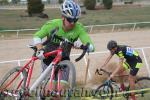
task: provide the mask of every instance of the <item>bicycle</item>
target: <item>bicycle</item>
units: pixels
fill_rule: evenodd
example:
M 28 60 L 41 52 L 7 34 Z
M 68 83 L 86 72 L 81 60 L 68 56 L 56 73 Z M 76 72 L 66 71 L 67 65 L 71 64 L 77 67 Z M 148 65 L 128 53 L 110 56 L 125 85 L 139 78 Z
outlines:
M 150 87 L 150 77 L 137 77 L 135 81 L 135 90 L 131 91 L 130 90 L 129 84 L 126 86 L 124 91 L 122 91 L 120 85 L 114 80 L 113 79 L 107 80 L 101 85 L 96 88 L 95 93 L 95 94 L 99 94 L 97 95 L 95 95 L 99 98 L 103 100 L 108 99 L 112 100 L 112 98 L 116 96 L 116 97 L 120 95 L 124 95 L 122 96 L 127 100 L 128 100 L 131 92 L 135 92 L 136 95 L 141 95 L 143 97 L 145 93 L 147 93 L 149 91 Z M 103 72 L 107 75 L 110 76 L 112 72 L 109 72 L 103 69 L 99 70 L 101 71 L 99 71 L 98 68 L 95 73 L 96 74 L 101 75 L 103 74 L 99 72 L 102 71 Z M 114 77 L 124 77 L 129 75 L 121 75 L 119 76 L 120 75 Z
M 41 75 L 36 80 L 33 84 L 33 85 L 30 86 L 30 83 L 34 65 L 35 61 L 38 60 L 38 57 L 36 57 L 37 48 L 36 47 L 31 45 L 29 46 L 34 52 L 30 60 L 22 67 L 18 66 L 9 71 L 3 78 L 1 82 L 0 83 L 0 100 L 3 100 L 7 97 L 5 96 L 19 100 L 29 99 L 29 97 L 32 97 L 32 92 L 37 92 L 36 97 L 40 100 L 44 98 L 44 94 L 41 93 L 45 90 L 47 83 L 48 85 L 48 81 L 50 81 L 49 84 L 49 92 L 54 94 L 55 95 L 60 96 L 61 93 L 60 86 L 61 72 L 65 66 L 69 67 L 70 71 L 69 72 L 69 78 L 68 82 L 69 84 L 68 93 L 66 93 L 65 99 L 67 100 L 71 99 L 69 95 L 75 86 L 76 78 L 76 74 L 75 67 L 71 61 L 67 60 L 61 61 L 62 57 L 63 50 L 66 45 L 70 45 L 73 46 L 73 43 L 64 38 L 61 37 L 56 35 L 57 29 L 56 29 L 52 31 L 51 34 L 50 38 L 43 42 L 43 45 L 47 44 L 50 41 L 57 38 L 57 40 L 58 38 L 61 42 L 58 49 L 44 54 L 45 58 L 46 58 L 52 55 L 56 55 L 54 59 Z M 85 45 L 82 45 L 80 49 L 84 50 L 83 51 L 81 55 L 75 60 L 76 62 L 83 58 L 87 51 L 87 48 L 89 44 Z M 52 88 L 53 86 L 53 80 L 55 76 L 55 72 L 57 67 L 58 75 L 57 86 L 57 90 L 54 91 Z

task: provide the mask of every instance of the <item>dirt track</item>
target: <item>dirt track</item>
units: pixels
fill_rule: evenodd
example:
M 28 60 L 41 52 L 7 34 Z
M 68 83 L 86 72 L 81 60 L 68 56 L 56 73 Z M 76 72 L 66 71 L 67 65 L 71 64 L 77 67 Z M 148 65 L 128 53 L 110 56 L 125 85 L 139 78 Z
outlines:
M 129 45 L 133 47 L 150 47 L 150 30 L 146 30 L 148 31 L 143 31 L 125 32 L 109 33 L 91 34 L 92 39 L 94 42 L 96 49 L 96 51 L 106 51 L 106 45 L 109 40 L 113 39 L 117 41 L 121 44 L 125 44 Z M 0 43 L 0 62 L 4 61 L 20 59 L 29 58 L 32 54 L 32 50 L 31 50 L 25 45 L 27 45 L 33 42 L 32 41 L 31 39 L 19 39 L 15 40 L 1 40 Z M 93 83 L 95 80 L 103 79 L 101 77 L 97 78 L 94 74 L 96 68 L 101 65 L 102 61 L 107 57 L 107 54 L 93 54 L 95 55 L 90 55 L 90 66 L 89 70 L 91 74 Z M 85 65 L 84 60 L 79 61 L 81 62 L 75 63 L 77 72 L 78 81 L 82 81 L 83 83 L 83 78 L 85 74 Z M 5 73 L 13 67 L 18 63 L 14 63 L 10 65 L 10 63 L 6 64 L 0 64 L 0 80 L 4 74 Z M 150 64 L 150 55 L 149 51 L 150 49 L 144 49 L 148 62 L 149 66 Z M 115 66 L 114 62 L 117 62 L 117 60 L 115 56 L 114 59 L 109 63 L 110 69 L 113 69 Z M 147 71 L 144 70 L 147 70 L 144 62 L 144 67 L 141 69 L 140 74 L 141 75 L 147 75 Z M 38 63 L 35 70 L 36 72 L 36 77 L 38 72 L 39 73 L 40 73 L 39 69 L 40 67 Z M 73 50 L 73 53 L 79 53 L 79 51 Z M 139 51 L 141 55 L 143 54 L 141 53 L 143 52 Z M 72 57 L 72 61 L 74 58 L 75 57 Z M 34 75 L 33 79 L 35 77 Z M 81 79 L 78 78 L 80 77 Z M 94 78 L 94 81 L 93 80 Z

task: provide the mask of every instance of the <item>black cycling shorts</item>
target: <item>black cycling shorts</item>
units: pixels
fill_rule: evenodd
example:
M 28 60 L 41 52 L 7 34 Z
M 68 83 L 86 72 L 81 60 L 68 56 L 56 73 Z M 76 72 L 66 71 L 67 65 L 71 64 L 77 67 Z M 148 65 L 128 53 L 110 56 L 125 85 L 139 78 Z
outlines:
M 129 63 L 125 62 L 124 61 L 123 65 L 126 70 L 129 70 L 130 74 L 130 75 L 135 76 L 136 76 L 139 70 L 142 66 L 142 65 L 141 61 L 139 64 L 139 62 L 127 64 Z

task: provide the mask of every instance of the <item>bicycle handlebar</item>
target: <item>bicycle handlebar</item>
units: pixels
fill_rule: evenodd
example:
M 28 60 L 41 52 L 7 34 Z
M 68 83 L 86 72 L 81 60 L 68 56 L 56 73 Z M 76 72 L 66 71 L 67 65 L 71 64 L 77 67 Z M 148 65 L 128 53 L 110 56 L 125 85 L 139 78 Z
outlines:
M 97 69 L 95 73 L 96 74 L 101 75 L 103 74 L 99 72 L 101 71 L 105 73 L 109 76 L 113 73 L 111 72 L 109 72 L 103 69 L 99 69 L 101 70 Z M 125 74 L 123 75 L 116 75 L 113 77 L 119 77 L 130 76 L 126 74 Z
M 106 84 L 108 85 L 112 83 L 110 82 L 117 82 L 115 80 L 111 79 L 110 80 L 106 80 L 105 83 Z M 113 73 L 111 72 L 109 72 L 103 69 L 101 69 L 99 70 L 105 73 L 109 76 Z M 97 68 L 98 72 L 97 71 L 98 75 L 102 75 Z
M 86 45 L 83 45 L 83 43 L 80 47 L 80 49 L 84 50 L 83 51 L 81 55 L 77 58 L 74 60 L 77 62 L 83 58 L 87 51 L 89 44 L 88 42 Z M 56 35 L 53 36 L 61 41 L 69 43 L 71 46 L 74 46 L 74 44 L 66 39 Z
M 108 74 L 109 77 L 112 73 L 113 72 L 109 72 L 103 69 L 100 69 L 100 71 L 102 71 L 107 74 Z
M 85 46 L 83 45 L 81 45 L 80 49 L 84 50 L 83 51 L 81 55 L 77 58 L 74 60 L 77 62 L 83 58 L 87 51 L 89 44 L 88 42 Z M 88 51 L 88 53 L 89 53 L 89 52 Z

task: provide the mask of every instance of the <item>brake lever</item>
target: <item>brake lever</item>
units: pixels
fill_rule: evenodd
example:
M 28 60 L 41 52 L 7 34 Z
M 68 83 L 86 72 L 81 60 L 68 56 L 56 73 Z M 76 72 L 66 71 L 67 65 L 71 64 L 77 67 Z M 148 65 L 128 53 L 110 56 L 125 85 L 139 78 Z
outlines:
M 81 45 L 80 49 L 84 50 L 83 51 L 81 55 L 76 59 L 75 60 L 76 62 L 82 59 L 86 53 L 89 45 L 89 43 L 88 43 L 84 46 L 85 45 Z
M 81 53 L 81 57 L 80 55 L 77 59 L 74 60 L 77 62 L 83 58 L 83 57 L 86 53 L 85 49 L 82 54 Z

